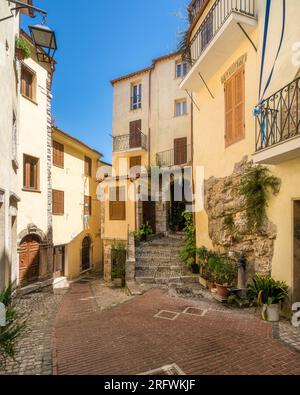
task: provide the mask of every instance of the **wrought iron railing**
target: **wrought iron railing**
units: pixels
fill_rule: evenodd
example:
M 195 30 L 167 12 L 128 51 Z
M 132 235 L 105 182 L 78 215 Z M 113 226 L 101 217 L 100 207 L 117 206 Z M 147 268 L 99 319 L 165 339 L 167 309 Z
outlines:
M 113 152 L 116 152 L 127 151 L 131 149 L 139 148 L 147 150 L 147 136 L 145 135 L 141 132 L 135 132 L 133 133 L 116 136 L 113 137 Z
M 191 151 L 191 145 L 187 145 L 184 150 L 174 150 L 174 149 L 163 151 L 159 153 L 156 154 L 156 162 L 157 166 L 166 167 L 174 166 L 178 165 L 182 165 L 190 163 L 192 158 Z
M 256 152 L 274 145 L 283 142 L 300 134 L 300 77 L 299 77 L 262 102 L 259 113 L 257 117 L 256 132 Z
M 204 7 L 204 3 L 205 4 L 207 0 L 195 0 L 191 6 L 190 5 L 189 11 L 190 23 L 193 23 L 200 10 Z
M 254 0 L 217 0 L 209 11 L 206 17 L 193 37 L 189 46 L 184 55 L 184 58 L 191 64 L 195 63 L 199 58 L 232 13 L 237 13 L 253 17 L 255 16 L 255 5 Z

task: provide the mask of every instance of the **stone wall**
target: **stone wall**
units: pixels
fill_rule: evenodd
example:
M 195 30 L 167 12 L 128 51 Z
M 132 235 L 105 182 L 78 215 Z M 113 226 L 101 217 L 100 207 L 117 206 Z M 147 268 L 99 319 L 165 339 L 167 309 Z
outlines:
M 277 231 L 276 226 L 266 218 L 265 222 L 261 229 L 255 233 L 249 232 L 247 224 L 247 214 L 245 210 L 245 202 L 243 197 L 239 193 L 239 188 L 241 177 L 246 168 L 252 164 L 246 156 L 240 163 L 236 164 L 233 172 L 229 177 L 223 178 L 216 178 L 212 177 L 205 182 L 205 208 L 208 215 L 209 223 L 209 235 L 211 239 L 215 250 L 221 253 L 226 253 L 233 252 L 237 256 L 244 255 L 247 261 L 247 276 L 248 278 L 255 273 L 266 274 L 270 274 L 274 249 L 274 240 L 276 239 Z

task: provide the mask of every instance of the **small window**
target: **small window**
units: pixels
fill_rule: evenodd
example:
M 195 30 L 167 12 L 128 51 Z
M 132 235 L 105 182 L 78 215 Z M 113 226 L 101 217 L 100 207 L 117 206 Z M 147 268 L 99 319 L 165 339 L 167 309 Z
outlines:
M 18 140 L 17 131 L 17 121 L 15 112 L 13 110 L 13 118 L 12 123 L 13 121 L 12 130 L 12 155 L 13 161 L 17 162 L 17 138 Z
M 122 221 L 126 220 L 126 212 L 125 191 L 125 187 L 113 187 L 115 188 L 110 188 L 109 199 L 110 197 L 110 220 L 113 221 Z
M 23 185 L 25 189 L 34 190 L 38 190 L 39 165 L 39 159 L 26 155 L 24 155 L 23 174 Z
M 64 193 L 63 191 L 53 190 L 52 193 L 52 201 L 53 205 L 52 209 L 53 215 L 64 215 Z
M 130 170 L 129 172 L 130 176 L 135 177 L 139 174 L 141 173 L 141 156 L 133 156 L 135 157 L 130 157 L 129 162 Z
M 176 62 L 176 78 L 181 78 L 186 76 L 188 70 L 188 66 L 186 62 Z
M 131 87 L 131 110 L 133 110 L 140 109 L 142 106 L 142 84 L 140 83 L 138 84 L 133 84 Z
M 31 100 L 35 100 L 35 82 L 36 78 L 34 73 L 30 71 L 27 67 L 22 66 L 21 77 L 21 94 L 27 98 Z
M 87 215 L 91 216 L 92 214 L 92 200 L 91 196 L 85 196 L 84 199 L 84 215 Z
M 87 177 L 91 177 L 92 175 L 92 162 L 91 158 L 87 157 L 85 157 L 85 176 Z
M 53 165 L 57 167 L 64 168 L 64 145 L 61 144 L 55 141 L 53 141 Z
M 186 99 L 182 99 L 184 100 L 179 100 L 175 102 L 175 116 L 182 116 L 187 114 L 187 103 Z

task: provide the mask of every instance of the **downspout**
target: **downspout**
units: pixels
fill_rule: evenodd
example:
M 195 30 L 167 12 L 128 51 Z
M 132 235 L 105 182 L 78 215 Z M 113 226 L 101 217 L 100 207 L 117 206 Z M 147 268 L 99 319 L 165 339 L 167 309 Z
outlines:
M 152 68 L 149 72 L 149 87 L 148 106 L 148 167 L 150 167 L 151 162 L 150 157 L 151 159 L 151 126 L 150 128 L 151 122 L 151 103 L 152 85 Z
M 194 118 L 194 114 L 193 93 L 191 92 L 192 99 L 191 104 L 191 154 L 192 172 L 192 192 L 193 196 L 195 196 L 195 192 L 194 175 L 194 133 L 194 124 L 193 126 Z M 193 211 L 193 219 L 195 225 L 196 223 L 196 214 L 194 209 Z

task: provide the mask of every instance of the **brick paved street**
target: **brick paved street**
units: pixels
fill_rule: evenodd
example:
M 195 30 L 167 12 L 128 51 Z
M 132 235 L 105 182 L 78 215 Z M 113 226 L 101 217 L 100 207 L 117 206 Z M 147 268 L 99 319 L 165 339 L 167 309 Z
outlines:
M 122 304 L 117 300 L 117 306 L 101 311 L 101 289 L 96 296 L 94 288 L 87 283 L 80 282 L 72 285 L 71 290 L 65 295 L 55 322 L 55 329 L 53 357 L 54 373 L 62 375 L 75 374 L 137 374 L 150 371 L 174 363 L 187 374 L 300 374 L 300 353 L 272 337 L 272 325 L 264 322 L 254 313 L 248 313 L 237 311 L 229 311 L 210 301 L 191 301 L 187 299 L 170 298 L 164 290 L 154 289 L 142 296 L 131 299 L 120 295 Z

